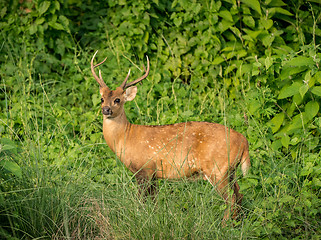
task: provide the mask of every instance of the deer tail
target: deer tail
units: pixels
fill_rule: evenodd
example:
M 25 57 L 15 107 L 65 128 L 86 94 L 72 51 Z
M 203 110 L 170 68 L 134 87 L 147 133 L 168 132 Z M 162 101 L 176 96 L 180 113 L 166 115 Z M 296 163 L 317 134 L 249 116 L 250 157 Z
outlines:
M 248 142 L 246 142 L 244 150 L 242 155 L 241 162 L 241 169 L 244 177 L 247 174 L 251 165 L 250 161 L 249 150 Z

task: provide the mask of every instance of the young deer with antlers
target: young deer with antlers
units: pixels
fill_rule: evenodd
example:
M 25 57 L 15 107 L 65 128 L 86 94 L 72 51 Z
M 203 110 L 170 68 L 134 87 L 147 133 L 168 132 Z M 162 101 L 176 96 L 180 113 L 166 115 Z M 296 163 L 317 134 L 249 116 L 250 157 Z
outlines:
M 109 89 L 102 78 L 101 71 L 99 71 L 99 78 L 95 72 L 95 68 L 104 63 L 107 58 L 94 66 L 94 59 L 98 51 L 97 50 L 91 61 L 91 70 L 95 80 L 100 84 L 101 103 L 103 118 L 103 134 L 107 144 L 116 154 L 126 167 L 135 174 L 138 184 L 143 186 L 147 182 L 152 183 L 144 190 L 152 194 L 156 188 L 152 181 L 159 178 L 166 179 L 177 179 L 191 176 L 198 174 L 202 176 L 204 180 L 208 180 L 215 187 L 225 200 L 230 208 L 227 208 L 224 215 L 223 222 L 229 219 L 231 210 L 233 219 L 238 215 L 238 207 L 241 203 L 243 196 L 239 191 L 239 186 L 235 178 L 235 170 L 240 163 L 244 176 L 250 167 L 250 161 L 248 147 L 248 142 L 243 135 L 235 131 L 217 123 L 202 122 L 187 122 L 170 125 L 152 126 L 131 124 L 127 119 L 124 109 L 125 102 L 131 101 L 135 98 L 137 91 L 137 87 L 135 85 L 147 77 L 150 69 L 149 60 L 147 56 L 147 71 L 144 66 L 145 74 L 141 77 L 132 82 L 126 83 L 129 77 L 130 71 L 121 85 L 114 90 Z M 230 186 L 234 190 L 231 197 L 228 190 Z

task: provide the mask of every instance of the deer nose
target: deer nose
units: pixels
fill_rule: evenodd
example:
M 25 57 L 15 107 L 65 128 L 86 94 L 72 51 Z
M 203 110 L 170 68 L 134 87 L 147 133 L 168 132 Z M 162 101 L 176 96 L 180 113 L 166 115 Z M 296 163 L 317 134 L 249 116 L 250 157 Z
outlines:
M 104 106 L 102 109 L 102 113 L 105 115 L 112 115 L 112 111 L 110 107 L 108 106 Z

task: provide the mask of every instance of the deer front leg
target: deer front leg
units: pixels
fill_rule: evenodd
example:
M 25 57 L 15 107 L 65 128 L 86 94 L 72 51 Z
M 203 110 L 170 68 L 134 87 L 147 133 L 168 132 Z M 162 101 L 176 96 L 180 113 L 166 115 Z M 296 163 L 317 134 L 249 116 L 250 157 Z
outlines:
M 155 179 L 153 178 L 149 178 L 138 176 L 136 176 L 137 184 L 138 182 L 139 192 L 140 196 L 143 198 L 149 195 L 150 196 L 151 196 L 153 200 L 154 200 L 157 193 L 157 183 Z
M 237 198 L 235 193 L 233 192 L 232 196 L 230 196 L 229 189 L 230 191 L 229 181 L 230 179 L 227 174 L 225 174 L 221 177 L 219 178 L 215 175 L 210 172 L 205 172 L 204 170 L 205 177 L 212 185 L 216 187 L 217 192 L 221 195 L 224 200 L 227 207 L 224 213 L 224 216 L 222 222 L 222 226 L 226 226 L 226 222 L 230 219 L 230 213 L 234 211 L 236 199 Z M 231 215 L 234 216 L 234 215 L 235 214 Z
M 233 214 L 232 218 L 235 219 L 237 218 L 241 209 L 241 205 L 243 198 L 243 194 L 242 194 L 239 192 L 240 188 L 236 180 L 233 186 L 234 190 L 235 201 L 236 205 L 235 203 L 235 209 L 233 209 Z

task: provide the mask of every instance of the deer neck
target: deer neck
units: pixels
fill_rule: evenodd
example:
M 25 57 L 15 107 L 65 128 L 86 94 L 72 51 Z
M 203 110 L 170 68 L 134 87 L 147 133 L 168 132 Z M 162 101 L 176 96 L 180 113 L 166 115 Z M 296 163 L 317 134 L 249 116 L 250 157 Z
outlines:
M 130 129 L 131 123 L 129 123 L 125 114 L 125 112 L 122 112 L 121 114 L 114 118 L 109 118 L 105 116 L 104 115 L 103 124 L 103 134 L 107 144 L 113 152 L 115 152 L 118 157 L 121 158 L 121 153 L 123 152 L 124 148 L 124 143 L 125 143 L 128 130 Z

